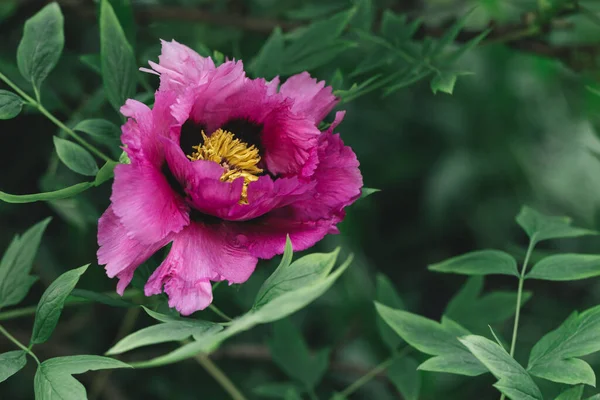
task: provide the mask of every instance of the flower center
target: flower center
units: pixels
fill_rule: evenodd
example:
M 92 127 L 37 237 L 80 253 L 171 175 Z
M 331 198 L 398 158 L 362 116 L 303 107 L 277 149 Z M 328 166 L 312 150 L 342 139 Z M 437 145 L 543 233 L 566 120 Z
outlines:
M 247 195 L 247 188 L 249 183 L 259 179 L 258 175 L 264 171 L 257 166 L 261 159 L 259 155 L 259 151 L 254 145 L 250 146 L 246 143 L 235 138 L 234 134 L 226 130 L 218 129 L 208 137 L 202 130 L 203 143 L 192 147 L 196 151 L 186 157 L 193 161 L 201 160 L 214 161 L 226 169 L 219 180 L 230 182 L 242 176 L 244 180 L 242 192 L 239 204 L 248 204 Z

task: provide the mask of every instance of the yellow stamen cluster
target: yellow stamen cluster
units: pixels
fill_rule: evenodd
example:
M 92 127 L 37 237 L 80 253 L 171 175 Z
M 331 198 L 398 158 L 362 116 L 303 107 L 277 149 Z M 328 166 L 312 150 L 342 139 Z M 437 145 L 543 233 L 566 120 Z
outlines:
M 196 151 L 187 157 L 192 161 L 201 160 L 213 161 L 218 163 L 226 169 L 220 180 L 230 182 L 242 176 L 244 181 L 240 204 L 248 204 L 247 195 L 247 188 L 249 183 L 259 179 L 258 175 L 264 171 L 257 166 L 261 159 L 259 155 L 259 151 L 254 145 L 250 146 L 246 143 L 235 138 L 234 134 L 226 130 L 218 129 L 208 137 L 202 130 L 203 143 L 197 146 L 191 147 Z

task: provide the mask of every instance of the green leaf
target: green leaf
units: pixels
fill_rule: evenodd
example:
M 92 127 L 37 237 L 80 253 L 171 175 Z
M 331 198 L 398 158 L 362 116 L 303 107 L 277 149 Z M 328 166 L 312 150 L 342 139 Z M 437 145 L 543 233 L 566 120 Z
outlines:
M 387 368 L 387 376 L 405 400 L 418 400 L 421 387 L 421 376 L 418 370 L 419 363 L 411 357 L 404 357 L 396 360 Z
M 382 191 L 380 189 L 370 188 L 363 187 L 361 190 L 361 195 L 360 197 L 361 199 L 369 196 L 372 194 Z
M 397 15 L 389 10 L 385 10 L 382 17 L 381 32 L 382 36 L 389 42 L 397 46 L 411 39 L 423 22 L 419 19 L 416 19 L 409 24 L 406 15 Z
M 310 303 L 329 289 L 353 261 L 351 255 L 345 262 L 328 276 L 308 286 L 303 286 L 299 288 L 282 293 L 278 296 L 273 298 L 266 304 L 259 308 L 254 308 L 247 313 L 231 321 L 223 331 L 209 337 L 205 337 L 185 345 L 174 351 L 163 356 L 141 363 L 137 363 L 137 367 L 153 367 L 177 362 L 192 357 L 200 352 L 211 352 L 221 343 L 228 338 L 240 333 L 246 331 L 259 324 L 264 324 L 278 320 L 292 314 Z M 294 268 L 294 264 L 301 262 L 306 256 L 291 264 L 290 268 Z
M 307 389 L 313 389 L 320 381 L 328 368 L 329 362 L 329 349 L 322 350 L 311 356 L 310 352 L 300 332 L 292 323 L 289 319 L 284 319 L 273 324 L 273 336 L 268 342 L 273 360 L 289 377 L 296 380 L 304 385 Z
M 57 154 L 60 159 L 68 168 L 77 173 L 88 176 L 95 176 L 98 171 L 98 167 L 92 155 L 84 148 L 77 144 L 55 136 L 54 138 L 54 143 Z
M 40 201 L 47 201 L 63 199 L 72 197 L 94 186 L 93 182 L 82 182 L 69 187 L 50 192 L 46 192 L 22 195 L 15 195 L 6 193 L 0 191 L 0 200 L 9 203 L 14 203 L 18 204 L 35 202 Z
M 395 309 L 404 309 L 405 306 L 402 300 L 397 293 L 392 282 L 383 274 L 378 274 L 376 278 L 376 301 L 382 304 Z M 382 316 L 377 315 L 376 323 L 380 335 L 385 344 L 394 352 L 403 341 L 381 317 Z
M 64 45 L 63 18 L 60 8 L 57 3 L 53 2 L 46 6 L 31 18 L 26 21 L 24 27 L 24 33 L 17 51 L 17 62 L 19 70 L 25 79 L 31 82 L 37 93 L 42 83 L 55 66 L 60 58 Z
M 39 344 L 45 342 L 51 335 L 59 320 L 65 301 L 79 280 L 80 276 L 85 272 L 89 264 L 79 268 L 65 272 L 54 281 L 46 290 L 43 294 L 38 304 L 36 311 L 32 335 L 30 344 Z
M 595 386 L 595 375 L 591 367 L 585 362 L 577 358 L 594 353 L 600 350 L 600 337 L 598 333 L 600 329 L 600 305 L 579 314 L 575 312 L 556 329 L 545 335 L 533 348 L 530 354 L 527 370 L 533 375 L 555 382 L 573 385 L 578 384 L 586 384 Z
M 289 236 L 286 240 L 286 247 L 280 264 L 274 272 L 263 284 L 259 290 L 253 308 L 259 308 L 271 301 L 273 299 L 287 292 L 310 285 L 321 280 L 326 277 L 334 266 L 339 252 L 339 248 L 330 253 L 316 253 L 310 254 L 302 258 L 291 264 L 292 254 L 292 245 Z
M 51 218 L 47 218 L 28 229 L 22 236 L 16 235 L 11 242 L 4 254 L 0 263 L 0 308 L 17 304 L 22 301 L 37 278 L 29 275 L 43 234 Z
M 4 381 L 22 369 L 26 364 L 26 353 L 20 349 L 16 351 L 11 351 L 6 353 L 0 354 L 0 383 Z
M 178 319 L 156 313 L 144 307 L 144 308 L 149 315 L 162 321 L 162 323 L 144 328 L 127 336 L 121 340 L 105 353 L 108 355 L 120 354 L 137 348 L 154 344 L 176 341 L 181 341 L 193 337 L 197 340 L 205 336 L 211 336 L 224 329 L 219 325 L 212 322 L 190 319 Z
M 4 120 L 11 119 L 15 117 L 21 112 L 23 104 L 23 100 L 17 95 L 11 92 L 4 90 L 0 90 L 0 120 Z
M 110 104 L 118 111 L 128 98 L 134 97 L 136 86 L 136 62 L 134 53 L 116 16 L 112 7 L 107 0 L 102 0 L 100 14 L 100 48 L 102 75 L 105 92 Z
M 119 297 L 112 297 L 108 295 L 87 290 L 79 289 L 73 289 L 71 292 L 71 297 L 73 297 L 85 299 L 115 307 L 122 307 L 124 308 L 137 307 L 137 304 L 131 303 L 127 301 L 123 300 Z
M 516 260 L 511 256 L 504 252 L 496 250 L 482 250 L 472 252 L 445 260 L 445 261 L 428 266 L 431 271 L 469 275 L 479 275 L 500 274 L 518 276 L 517 265 Z
M 91 70 L 100 75 L 102 74 L 101 69 L 101 59 L 99 54 L 87 54 L 79 56 L 79 60 L 84 64 L 90 68 Z
M 517 223 L 523 228 L 530 238 L 533 243 L 537 243 L 543 240 L 561 238 L 577 237 L 587 235 L 597 235 L 598 232 L 590 230 L 571 226 L 572 219 L 568 217 L 563 217 L 547 216 L 527 206 L 523 206 L 516 218 Z
M 114 144 L 119 142 L 120 130 L 118 126 L 109 121 L 102 119 L 87 119 L 78 123 L 73 129 L 87 134 L 89 135 L 99 142 L 109 144 Z
M 133 48 L 135 47 L 136 35 L 136 30 L 133 9 L 132 5 L 130 0 L 109 0 L 110 3 L 118 20 L 120 25 L 125 33 L 127 40 Z
M 584 386 L 580 385 L 567 389 L 560 394 L 555 400 L 581 400 L 581 398 L 583 394 Z
M 449 94 L 453 94 L 453 90 L 458 76 L 454 73 L 443 72 L 434 76 L 430 84 L 432 92 L 435 94 L 439 91 Z
M 286 58 L 291 63 L 302 59 L 311 53 L 315 52 L 315 50 L 319 50 L 335 41 L 342 33 L 352 18 L 356 11 L 356 7 L 352 8 L 333 15 L 332 17 L 315 22 L 304 29 L 292 42 L 285 51 Z
M 78 400 L 87 399 L 85 387 L 72 376 L 74 374 L 80 374 L 89 371 L 122 368 L 130 368 L 130 366 L 120 361 L 105 357 L 90 355 L 79 355 L 75 356 L 59 357 L 44 361 L 38 368 L 34 378 L 35 400 Z
M 494 342 L 482 336 L 472 335 L 459 339 L 469 350 L 499 381 L 493 385 L 502 393 L 512 400 L 543 400 L 540 390 L 526 370 L 513 359 L 504 349 Z
M 459 72 L 453 71 L 454 72 L 447 71 L 443 71 L 434 76 L 434 77 L 431 81 L 430 86 L 433 93 L 435 94 L 439 91 L 449 94 L 453 94 L 453 90 L 458 76 L 470 75 L 473 73 L 463 71 Z
M 454 42 L 456 38 L 465 25 L 469 16 L 470 16 L 473 10 L 472 9 L 466 13 L 459 19 L 448 29 L 446 30 L 444 35 L 438 41 L 433 51 L 434 56 L 442 53 L 445 48 L 449 45 Z
M 270 79 L 278 75 L 282 65 L 283 59 L 284 41 L 281 28 L 277 26 L 262 47 L 250 64 L 250 70 L 252 71 L 254 76 L 264 77 L 266 79 Z
M 536 263 L 526 278 L 547 280 L 554 281 L 567 281 L 583 279 L 600 276 L 600 255 L 576 254 L 561 254 L 549 256 Z
M 98 172 L 94 181 L 94 186 L 98 186 L 110 179 L 114 177 L 114 168 L 119 164 L 113 161 L 109 160 L 102 167 Z
M 451 373 L 469 376 L 476 376 L 486 372 L 485 367 L 457 340 L 457 336 L 469 335 L 469 332 L 457 324 L 445 319 L 442 324 L 415 314 L 400 310 L 397 310 L 375 302 L 376 309 L 381 316 L 400 337 L 413 347 L 426 354 L 437 356 L 428 360 L 418 367 L 422 370 Z
M 515 305 L 518 297 L 516 292 L 496 291 L 481 295 L 483 287 L 483 277 L 479 276 L 471 276 L 456 295 L 449 302 L 444 315 L 459 323 L 466 328 L 473 332 L 482 332 L 487 331 L 489 324 L 501 323 L 512 317 L 515 313 Z M 521 302 L 521 307 L 531 298 L 531 292 L 526 291 L 522 293 Z
M 259 397 L 277 399 L 285 399 L 286 395 L 290 392 L 299 392 L 300 390 L 296 384 L 292 383 L 268 383 L 256 387 L 252 389 L 252 392 Z

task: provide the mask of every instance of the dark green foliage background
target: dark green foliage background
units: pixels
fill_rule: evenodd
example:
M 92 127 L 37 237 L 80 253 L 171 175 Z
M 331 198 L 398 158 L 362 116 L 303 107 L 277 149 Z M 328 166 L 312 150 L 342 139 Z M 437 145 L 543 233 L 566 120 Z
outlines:
M 355 262 L 327 294 L 292 318 L 313 350 L 331 347 L 331 366 L 317 390 L 324 397 L 342 389 L 388 355 L 378 334 L 373 303 L 376 273 L 389 276 L 409 310 L 439 321 L 447 303 L 465 281 L 463 276 L 431 273 L 425 266 L 474 249 L 495 248 L 505 250 L 521 261 L 528 241 L 513 220 L 522 204 L 530 204 L 551 214 L 572 216 L 579 226 L 600 229 L 598 206 L 600 199 L 600 144 L 595 129 L 600 107 L 600 98 L 585 89 L 594 73 L 593 65 L 574 65 L 572 59 L 542 56 L 499 43 L 479 47 L 461 59 L 462 68 L 476 74 L 459 78 L 453 95 L 432 92 L 426 80 L 382 98 L 380 89 L 340 107 L 348 112 L 338 131 L 359 157 L 365 186 L 382 190 L 348 208 L 346 220 L 340 225 L 341 235 L 328 237 L 312 250 L 330 251 L 336 246 L 355 254 Z M 128 15 L 115 8 L 130 39 L 135 37 L 135 52 L 140 67 L 157 58 L 160 50 L 159 39 L 175 39 L 201 52 L 209 49 L 246 61 L 246 67 L 268 37 L 273 19 L 298 25 L 348 7 L 346 1 L 320 1 L 231 0 L 154 0 L 133 2 L 137 27 L 127 25 Z M 45 288 L 64 271 L 92 262 L 77 288 L 112 292 L 115 285 L 95 263 L 97 219 L 109 203 L 110 183 L 73 198 L 50 203 L 14 204 L 0 203 L 0 249 L 5 249 L 13 235 L 50 215 L 54 216 L 42 243 L 33 271 L 40 277 L 24 304 L 34 306 Z M 58 65 L 43 85 L 42 103 L 70 127 L 80 119 L 103 118 L 122 123 L 103 95 L 101 77 L 78 59 L 80 55 L 99 53 L 97 5 L 90 1 L 67 1 L 60 3 L 65 17 L 65 50 Z M 58 161 L 51 141 L 57 127 L 27 106 L 21 116 L 0 123 L 0 190 L 17 194 L 51 190 L 76 183 L 82 180 Z M 188 361 L 162 368 L 91 373 L 81 376 L 91 399 L 226 399 L 226 394 L 198 364 Z M 98 304 L 66 309 L 52 338 L 35 352 L 44 358 L 76 354 L 103 354 L 125 332 L 153 323 L 142 311 L 137 319 L 126 310 Z M 534 294 L 523 310 L 516 359 L 525 363 L 529 349 L 546 332 L 556 327 L 573 309 L 584 310 L 600 303 L 600 282 L 596 279 L 560 284 L 529 280 L 525 288 Z M 214 359 L 233 381 L 252 398 L 252 388 L 264 383 L 289 381 L 268 355 L 271 326 L 261 326 L 225 343 Z M 480 30 L 490 19 L 509 24 L 536 5 L 525 2 L 507 9 L 502 1 L 388 1 L 376 1 L 372 14 L 375 25 L 382 9 L 392 7 L 411 16 L 424 15 L 431 26 L 464 15 L 470 5 L 480 4 L 467 29 Z M 14 60 L 24 21 L 40 9 L 43 1 L 0 1 L 0 70 L 26 89 Z M 424 372 L 421 399 L 490 399 L 499 397 L 489 374 L 474 379 Z M 239 286 L 217 288 L 214 303 L 230 315 L 240 314 L 250 305 L 255 292 L 277 263 L 262 261 L 249 283 Z M 337 67 L 342 71 L 345 89 L 355 78 L 347 77 L 363 56 L 360 49 L 350 49 L 311 74 L 330 81 Z M 31 362 L 24 371 L 0 385 L 0 399 L 33 399 L 31 380 L 35 371 Z M 544 242 L 533 255 L 534 261 L 547 251 L 599 253 L 599 237 Z M 600 39 L 600 27 L 574 20 L 575 28 L 549 36 L 550 43 L 556 46 Z M 362 387 L 351 399 L 394 399 L 400 396 L 384 377 Z M 26 317 L 4 323 L 16 336 L 27 340 L 34 319 Z M 516 290 L 516 280 L 497 276 L 486 278 L 485 289 Z M 124 356 L 123 360 L 152 358 L 174 347 L 166 344 Z M 207 12 L 204 18 L 165 14 L 163 7 L 189 7 Z M 159 85 L 156 77 L 145 74 L 137 92 Z M 557 393 L 561 387 L 541 380 L 538 385 L 550 393 Z M 508 341 L 512 323 L 494 327 Z M 0 353 L 14 349 L 6 339 L 0 337 Z M 586 360 L 600 373 L 600 358 L 593 356 Z M 245 26 L 243 19 L 257 19 L 258 28 Z M 365 23 L 369 14 L 360 14 L 353 24 Z M 200 315 L 215 320 L 210 310 Z M 413 352 L 420 361 L 427 357 Z

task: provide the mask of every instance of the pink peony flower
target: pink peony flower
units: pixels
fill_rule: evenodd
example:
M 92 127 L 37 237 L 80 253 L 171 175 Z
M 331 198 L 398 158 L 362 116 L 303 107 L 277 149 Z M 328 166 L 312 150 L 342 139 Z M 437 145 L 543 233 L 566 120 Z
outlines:
M 150 62 L 152 70 L 144 70 L 160 75 L 160 86 L 152 109 L 135 100 L 128 100 L 120 111 L 129 118 L 122 128 L 122 143 L 132 163 L 116 166 L 110 206 L 99 220 L 98 243 L 98 262 L 105 266 L 108 277 L 118 277 L 117 292 L 122 293 L 131 280 L 135 269 L 159 249 L 172 242 L 169 254 L 149 279 L 145 287 L 146 296 L 165 292 L 169 298 L 169 305 L 185 315 L 206 308 L 212 301 L 211 281 L 227 280 L 230 284 L 244 282 L 250 277 L 259 258 L 267 259 L 283 252 L 287 234 L 291 237 L 295 252 L 310 247 L 329 233 L 339 233 L 335 225 L 344 219 L 344 208 L 360 197 L 362 180 L 356 155 L 332 130 L 343 120 L 344 112 L 337 112 L 333 124 L 323 133 L 316 127 L 337 103 L 331 89 L 305 72 L 291 77 L 279 87 L 279 78 L 269 81 L 246 78 L 241 61 L 228 61 L 216 68 L 211 58 L 204 58 L 185 46 L 174 42 L 163 42 L 158 64 Z

